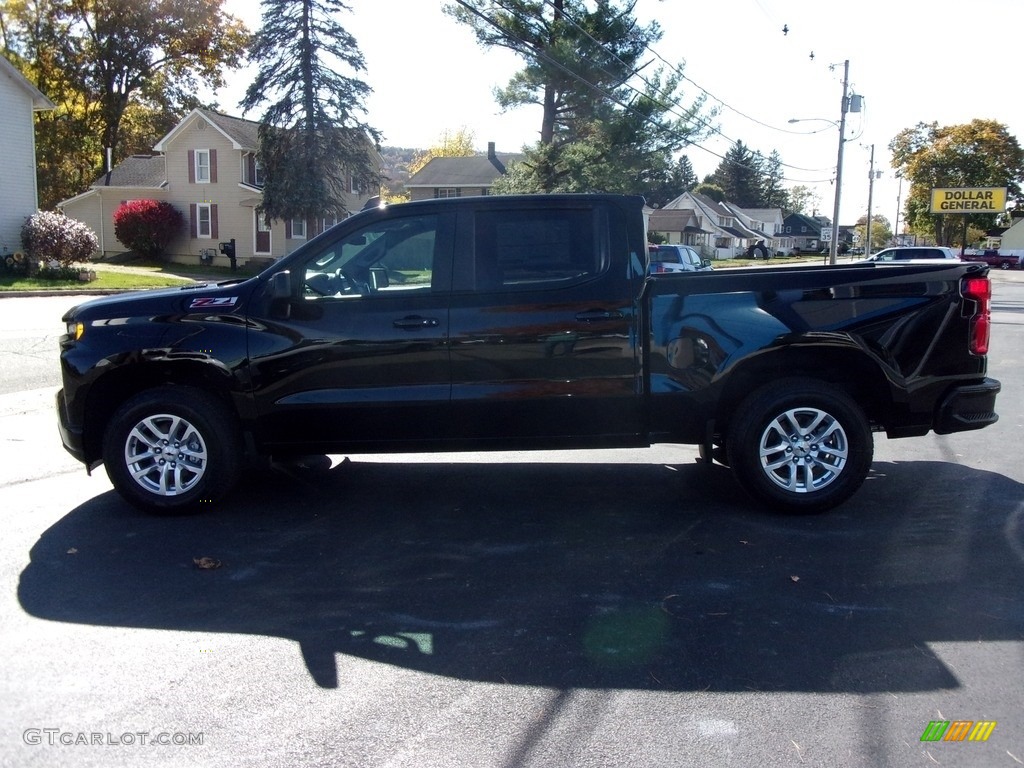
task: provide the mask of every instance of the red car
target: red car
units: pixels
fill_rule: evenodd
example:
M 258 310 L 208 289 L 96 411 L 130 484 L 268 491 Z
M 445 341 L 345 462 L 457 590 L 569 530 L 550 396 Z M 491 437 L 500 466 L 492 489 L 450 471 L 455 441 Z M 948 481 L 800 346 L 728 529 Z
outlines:
M 1001 254 L 993 249 L 980 254 L 971 255 L 966 253 L 960 257 L 962 261 L 978 262 L 982 262 L 1005 270 L 1015 268 L 1021 268 L 1021 256 L 1010 254 Z

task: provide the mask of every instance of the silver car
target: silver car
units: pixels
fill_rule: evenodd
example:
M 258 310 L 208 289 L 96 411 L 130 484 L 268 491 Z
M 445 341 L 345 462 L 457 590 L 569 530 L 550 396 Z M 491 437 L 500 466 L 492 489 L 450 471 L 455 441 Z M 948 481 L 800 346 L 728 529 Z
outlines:
M 685 272 L 713 271 L 710 260 L 703 259 L 692 247 L 676 244 L 669 245 L 649 245 L 650 274 Z

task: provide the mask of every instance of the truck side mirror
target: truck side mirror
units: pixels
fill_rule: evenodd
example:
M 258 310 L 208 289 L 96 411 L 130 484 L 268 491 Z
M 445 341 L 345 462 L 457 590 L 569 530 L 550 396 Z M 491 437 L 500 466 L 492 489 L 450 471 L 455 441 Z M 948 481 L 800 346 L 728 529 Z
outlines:
M 290 273 L 287 269 L 274 274 L 271 278 L 270 285 L 270 295 L 271 299 L 287 299 L 291 297 L 291 286 Z

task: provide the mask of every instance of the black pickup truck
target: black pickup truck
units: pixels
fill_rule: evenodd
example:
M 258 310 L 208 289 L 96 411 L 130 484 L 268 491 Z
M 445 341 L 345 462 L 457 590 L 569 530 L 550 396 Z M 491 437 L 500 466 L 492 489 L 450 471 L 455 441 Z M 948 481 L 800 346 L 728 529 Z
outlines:
M 978 429 L 994 423 L 999 382 L 985 377 L 990 318 L 988 266 L 980 264 L 857 265 L 738 269 L 680 275 L 649 275 L 643 199 L 608 195 L 556 195 L 424 201 L 369 210 L 342 222 L 251 279 L 94 299 L 65 314 L 67 333 L 60 339 L 63 388 L 56 397 L 63 445 L 90 470 L 102 462 L 114 486 L 128 501 L 152 511 L 172 511 L 220 498 L 237 482 L 249 455 L 646 446 L 663 442 L 700 445 L 702 457 L 729 465 L 751 496 L 771 506 L 804 513 L 824 510 L 843 502 L 861 485 L 872 463 L 874 430 L 900 437 Z

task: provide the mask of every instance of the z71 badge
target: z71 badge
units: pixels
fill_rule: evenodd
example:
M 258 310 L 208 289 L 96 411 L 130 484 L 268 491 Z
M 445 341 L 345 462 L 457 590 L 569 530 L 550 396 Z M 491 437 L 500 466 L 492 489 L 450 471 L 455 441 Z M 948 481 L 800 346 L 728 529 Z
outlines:
M 190 309 L 201 308 L 216 308 L 231 307 L 235 305 L 237 301 L 237 297 L 232 296 L 230 297 L 211 297 L 197 298 L 193 299 L 189 306 Z

